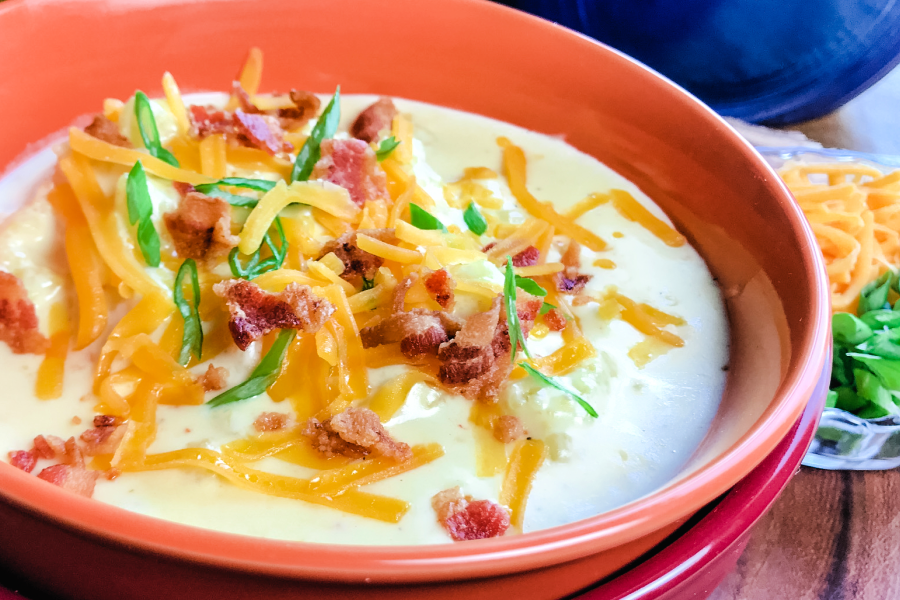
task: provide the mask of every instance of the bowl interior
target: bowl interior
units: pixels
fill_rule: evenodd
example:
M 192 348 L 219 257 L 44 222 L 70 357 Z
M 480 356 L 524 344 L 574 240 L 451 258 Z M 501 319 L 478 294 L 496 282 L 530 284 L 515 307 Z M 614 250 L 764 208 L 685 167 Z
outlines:
M 0 4 L 0 55 L 15 59 L 0 61 L 1 171 L 34 142 L 67 126 L 76 116 L 97 111 L 104 97 L 128 97 L 139 87 L 152 96 L 161 94 L 160 75 L 171 70 L 184 92 L 225 88 L 252 44 L 266 52 L 262 91 L 303 89 L 387 94 L 448 106 L 492 117 L 565 139 L 637 184 L 666 211 L 707 261 L 726 298 L 731 328 L 731 360 L 726 393 L 706 440 L 678 479 L 650 496 L 603 515 L 558 528 L 482 544 L 412 549 L 353 549 L 358 559 L 352 567 L 334 562 L 342 548 L 296 544 L 275 553 L 272 544 L 143 519 L 67 495 L 21 476 L 7 465 L 0 465 L 0 487 L 9 498 L 55 515 L 69 524 L 131 543 L 206 560 L 219 560 L 256 568 L 358 575 L 377 567 L 387 575 L 408 576 L 413 554 L 421 577 L 498 572 L 570 559 L 636 539 L 688 515 L 738 481 L 771 451 L 798 417 L 821 369 L 828 318 L 824 271 L 814 251 L 815 244 L 780 180 L 724 122 L 677 87 L 627 57 L 562 28 L 488 2 L 466 0 L 365 2 L 361 0 L 298 1 L 286 0 L 176 2 L 161 0 L 102 1 L 14 0 Z M 482 556 L 478 564 L 456 558 Z

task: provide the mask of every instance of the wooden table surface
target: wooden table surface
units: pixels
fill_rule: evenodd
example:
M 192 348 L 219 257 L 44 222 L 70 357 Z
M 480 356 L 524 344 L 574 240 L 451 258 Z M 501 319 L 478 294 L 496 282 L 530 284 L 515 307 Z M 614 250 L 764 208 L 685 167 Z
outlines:
M 757 525 L 736 569 L 711 596 L 711 600 L 900 600 L 900 470 L 880 472 L 833 472 L 803 467 L 790 483 L 771 510 Z M 900 70 L 899 66 L 877 84 L 837 111 L 825 117 L 791 127 L 826 146 L 878 153 L 900 155 Z

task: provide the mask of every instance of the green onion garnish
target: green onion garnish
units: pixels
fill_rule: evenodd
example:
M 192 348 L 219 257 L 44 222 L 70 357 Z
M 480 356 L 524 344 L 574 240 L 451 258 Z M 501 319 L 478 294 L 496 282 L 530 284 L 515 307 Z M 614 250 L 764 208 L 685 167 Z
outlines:
M 487 222 L 478 210 L 474 203 L 475 202 L 470 202 L 464 213 L 464 221 L 472 232 L 479 236 L 485 233 L 487 229 Z
M 224 199 L 233 206 L 247 207 L 252 208 L 258 204 L 259 200 L 255 198 L 228 193 L 220 189 L 221 186 L 226 186 L 242 188 L 263 192 L 267 192 L 274 188 L 277 182 L 268 180 L 232 177 L 222 179 L 211 183 L 196 185 L 195 189 L 199 192 L 210 196 Z
M 151 219 L 153 207 L 150 197 L 146 175 L 140 160 L 133 167 L 127 176 L 126 189 L 126 201 L 130 225 L 138 224 L 137 233 L 137 243 L 147 264 L 154 267 L 158 267 L 160 263 L 160 241 Z
M 526 292 L 536 296 L 543 297 L 547 295 L 547 291 L 536 283 L 533 279 L 516 275 L 515 276 L 515 280 L 516 286 L 522 289 Z
M 523 362 L 518 364 L 525 369 L 527 373 L 540 382 L 559 390 L 569 395 L 575 399 L 589 415 L 595 418 L 599 416 L 595 409 L 576 392 L 563 386 L 552 378 L 545 375 L 527 363 Z
M 324 139 L 333 137 L 336 132 L 340 118 L 340 86 L 338 86 L 333 97 L 319 118 L 310 135 L 305 142 L 295 160 L 291 175 L 290 182 L 301 181 L 307 181 L 321 155 L 320 150 L 320 144 Z
M 274 343 L 247 380 L 210 400 L 207 404 L 214 407 L 254 397 L 264 393 L 268 387 L 272 385 L 279 376 L 288 347 L 296 335 L 296 329 L 283 329 L 279 333 Z
M 515 362 L 516 353 L 520 344 L 525 355 L 531 358 L 530 354 L 525 343 L 525 337 L 522 331 L 516 307 L 516 282 L 512 262 L 512 258 L 508 254 L 504 286 L 504 304 L 506 312 L 508 325 L 508 333 L 511 345 L 511 361 Z
M 413 226 L 423 230 L 434 230 L 447 231 L 442 222 L 430 213 L 414 203 L 409 203 L 410 217 L 410 222 Z
M 376 157 L 378 162 L 380 162 L 387 158 L 396 148 L 401 142 L 393 136 L 390 137 L 382 141 L 376 151 Z
M 263 240 L 263 244 L 269 248 L 271 256 L 261 260 L 262 243 L 246 265 L 242 265 L 238 257 L 239 249 L 234 247 L 229 254 L 229 264 L 232 274 L 236 277 L 251 280 L 266 272 L 281 268 L 286 257 L 288 244 L 279 216 L 273 221 L 280 239 L 277 247 L 273 242 L 268 231 Z
M 167 150 L 162 146 L 155 118 L 152 111 L 150 101 L 146 95 L 141 91 L 135 92 L 135 115 L 140 133 L 145 146 L 151 155 L 175 167 L 179 167 L 180 165 L 176 158 Z
M 545 301 L 542 305 L 539 311 L 540 316 L 541 315 L 547 314 L 550 310 L 558 308 L 554 305 Z
M 374 278 L 372 279 L 368 279 L 363 276 L 362 279 L 362 291 L 366 291 L 375 287 L 375 282 Z
M 200 289 L 196 262 L 192 259 L 187 259 L 182 263 L 175 280 L 173 292 L 173 297 L 177 307 L 184 320 L 182 345 L 178 359 L 179 363 L 186 366 L 189 362 L 192 352 L 199 362 L 202 354 L 203 334 L 201 320 L 199 315 Z M 193 296 L 191 303 L 184 297 L 183 288 L 183 279 L 190 272 Z

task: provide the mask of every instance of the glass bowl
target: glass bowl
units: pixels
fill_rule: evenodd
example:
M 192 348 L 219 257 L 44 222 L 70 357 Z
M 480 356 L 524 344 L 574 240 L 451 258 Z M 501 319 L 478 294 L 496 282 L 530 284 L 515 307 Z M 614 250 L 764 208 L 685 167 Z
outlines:
M 803 461 L 803 465 L 822 469 L 839 470 L 883 470 L 900 466 L 900 416 L 889 416 L 876 419 L 864 419 L 838 408 L 825 408 L 821 417 L 817 432 Z M 837 149 L 798 147 L 756 147 L 773 168 L 779 169 L 792 160 L 810 163 L 839 162 L 861 163 L 873 166 L 883 171 L 889 171 L 900 167 L 900 156 L 880 155 Z

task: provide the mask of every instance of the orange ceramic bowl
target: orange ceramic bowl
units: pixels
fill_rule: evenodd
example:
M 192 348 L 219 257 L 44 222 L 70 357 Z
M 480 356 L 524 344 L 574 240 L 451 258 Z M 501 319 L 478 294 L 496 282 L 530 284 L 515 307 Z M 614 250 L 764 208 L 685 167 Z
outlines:
M 58 594 L 84 598 L 287 598 L 312 596 L 386 598 L 492 598 L 503 592 L 517 598 L 558 597 L 582 588 L 642 554 L 752 470 L 774 448 L 798 418 L 824 366 L 829 318 L 827 285 L 816 243 L 783 184 L 752 148 L 712 112 L 682 90 L 631 59 L 563 28 L 482 0 L 281 0 L 176 2 L 172 0 L 8 0 L 0 10 L 0 171 L 35 142 L 63 128 L 79 115 L 96 111 L 105 97 L 128 97 L 137 87 L 159 96 L 161 73 L 171 70 L 185 92 L 225 88 L 252 44 L 265 50 L 264 90 L 306 89 L 387 94 L 458 108 L 564 138 L 643 188 L 667 213 L 705 259 L 724 292 L 731 325 L 731 360 L 724 400 L 706 438 L 684 471 L 666 486 L 627 505 L 586 520 L 523 535 L 476 542 L 416 547 L 363 547 L 292 543 L 224 534 L 145 517 L 75 496 L 0 463 L 0 562 Z

